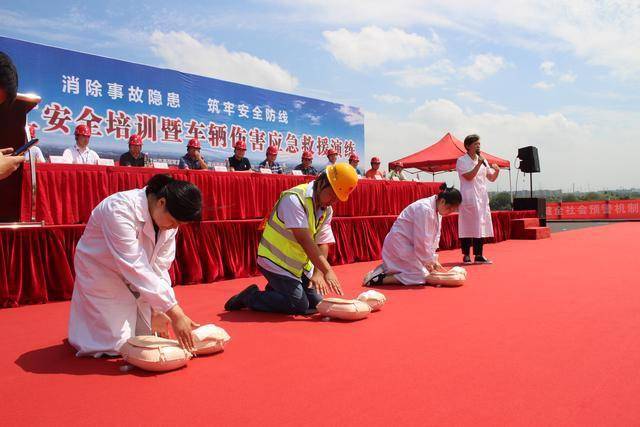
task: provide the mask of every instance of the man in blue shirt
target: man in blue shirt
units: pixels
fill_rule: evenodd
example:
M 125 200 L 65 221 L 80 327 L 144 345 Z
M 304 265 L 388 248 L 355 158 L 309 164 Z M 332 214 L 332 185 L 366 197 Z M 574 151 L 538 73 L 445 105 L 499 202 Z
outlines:
M 246 149 L 246 143 L 242 141 L 237 142 L 234 148 L 234 155 L 228 158 L 229 171 L 244 172 L 251 172 L 251 165 L 249 159 L 245 157 Z
M 207 165 L 203 157 L 200 152 L 201 150 L 201 144 L 197 139 L 193 138 L 188 142 L 187 149 L 187 154 L 180 159 L 179 166 L 180 169 L 207 170 Z
M 298 170 L 302 171 L 303 175 L 309 175 L 314 176 L 318 175 L 317 170 L 312 166 L 313 158 L 313 153 L 310 151 L 304 151 L 302 155 L 302 163 L 296 166 L 293 170 Z
M 282 174 L 283 172 L 282 166 L 278 163 L 276 161 L 277 156 L 278 152 L 278 148 L 275 146 L 269 146 L 266 153 L 266 159 L 258 165 L 260 168 L 271 169 L 273 174 Z

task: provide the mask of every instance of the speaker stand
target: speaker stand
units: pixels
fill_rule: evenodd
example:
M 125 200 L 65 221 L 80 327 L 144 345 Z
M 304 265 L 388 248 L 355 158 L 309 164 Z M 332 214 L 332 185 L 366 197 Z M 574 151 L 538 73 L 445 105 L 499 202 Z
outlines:
M 529 173 L 530 177 L 530 198 L 533 198 L 533 193 L 532 176 L 534 174 L 530 173 Z

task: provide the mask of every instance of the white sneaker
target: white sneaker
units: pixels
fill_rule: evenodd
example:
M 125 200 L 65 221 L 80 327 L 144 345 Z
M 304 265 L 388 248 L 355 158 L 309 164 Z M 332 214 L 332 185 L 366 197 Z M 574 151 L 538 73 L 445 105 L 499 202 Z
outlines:
M 377 277 L 385 273 L 384 272 L 383 264 L 380 264 L 375 268 L 367 273 L 364 278 L 362 286 L 371 286 L 371 282 Z

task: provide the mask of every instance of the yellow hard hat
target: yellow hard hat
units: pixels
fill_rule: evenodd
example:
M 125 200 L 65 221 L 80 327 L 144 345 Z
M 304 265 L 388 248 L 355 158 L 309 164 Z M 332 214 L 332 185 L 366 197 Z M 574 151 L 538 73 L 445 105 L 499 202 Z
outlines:
M 326 173 L 331 186 L 336 194 L 339 200 L 344 202 L 348 200 L 350 193 L 356 188 L 358 181 L 358 176 L 356 170 L 350 165 L 346 163 L 337 163 L 333 165 L 329 165 L 326 169 Z

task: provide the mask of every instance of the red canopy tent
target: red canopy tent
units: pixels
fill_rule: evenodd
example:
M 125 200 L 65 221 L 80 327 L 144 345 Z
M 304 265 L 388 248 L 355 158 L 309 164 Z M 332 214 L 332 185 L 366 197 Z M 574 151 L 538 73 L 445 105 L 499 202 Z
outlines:
M 404 168 L 415 168 L 433 174 L 455 170 L 457 159 L 466 153 L 463 143 L 448 132 L 444 137 L 434 144 L 416 153 L 389 163 L 389 170 L 392 170 L 396 163 L 401 162 Z M 496 163 L 501 168 L 510 169 L 510 161 L 482 152 L 482 156 L 486 159 L 489 165 Z

